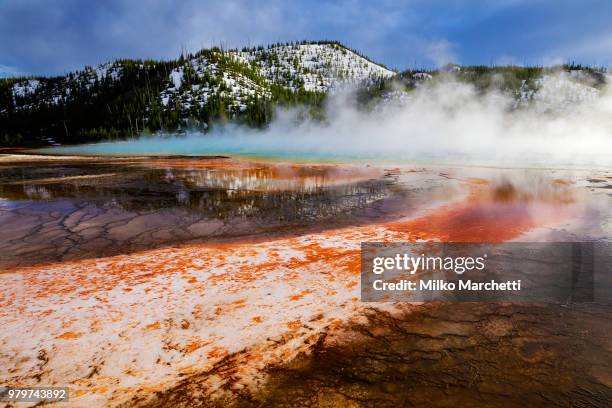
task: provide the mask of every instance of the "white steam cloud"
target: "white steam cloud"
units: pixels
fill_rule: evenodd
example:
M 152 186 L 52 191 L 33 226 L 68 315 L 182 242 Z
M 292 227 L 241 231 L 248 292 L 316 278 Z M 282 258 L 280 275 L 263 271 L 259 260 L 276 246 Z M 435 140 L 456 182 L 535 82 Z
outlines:
M 479 93 L 470 85 L 450 79 L 427 84 L 408 94 L 401 94 L 405 100 L 401 103 L 383 103 L 369 113 L 358 108 L 350 94 L 342 93 L 330 98 L 327 108 L 328 122 L 296 121 L 297 111 L 281 111 L 274 122 L 263 132 L 237 126 L 219 127 L 205 135 L 194 133 L 173 137 L 164 136 L 144 137 L 134 141 L 59 148 L 61 153 L 134 154 L 242 154 L 258 156 L 279 156 L 301 158 L 306 160 L 339 159 L 381 160 L 391 162 L 430 162 L 508 166 L 562 167 L 567 166 L 612 166 L 612 94 L 607 88 L 597 92 L 591 87 L 576 84 L 564 73 L 544 81 L 532 105 L 515 110 L 516 99 L 496 91 Z

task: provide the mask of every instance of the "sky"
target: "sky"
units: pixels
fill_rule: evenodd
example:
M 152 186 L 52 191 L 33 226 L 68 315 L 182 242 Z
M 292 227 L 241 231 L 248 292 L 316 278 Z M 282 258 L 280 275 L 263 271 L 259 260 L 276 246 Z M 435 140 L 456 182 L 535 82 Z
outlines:
M 327 39 L 337 40 L 392 68 L 431 68 L 450 62 L 465 64 L 485 64 L 550 65 L 572 61 L 601 66 L 612 66 L 612 0 L 569 1 L 565 0 L 376 0 L 319 1 L 315 0 L 225 0 L 217 1 L 195 0 L 0 0 L 0 76 L 63 74 L 87 65 L 95 65 L 118 58 L 142 58 L 165 59 L 175 58 L 182 52 L 218 45 L 229 48 L 289 41 Z

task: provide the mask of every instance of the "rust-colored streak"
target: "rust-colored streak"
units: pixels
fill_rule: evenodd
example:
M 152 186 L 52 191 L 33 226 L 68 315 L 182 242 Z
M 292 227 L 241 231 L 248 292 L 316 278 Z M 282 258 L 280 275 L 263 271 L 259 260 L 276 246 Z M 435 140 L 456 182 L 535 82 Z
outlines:
M 155 330 L 159 330 L 161 327 L 160 322 L 158 321 L 153 323 L 146 325 L 144 329 L 144 330 L 149 331 Z
M 287 327 L 291 330 L 296 330 L 302 327 L 302 323 L 298 320 L 295 320 L 287 323 Z
M 405 222 L 393 223 L 388 228 L 392 230 L 410 233 L 410 240 L 437 240 L 445 242 L 487 242 L 496 243 L 513 239 L 532 229 L 558 220 L 567 214 L 568 210 L 565 206 L 574 202 L 570 191 L 565 188 L 569 183 L 552 182 L 550 189 L 536 192 L 523 191 L 518 187 L 506 181 L 497 184 L 493 184 L 479 180 L 471 180 L 471 194 L 465 201 L 441 207 L 419 218 Z
M 437 240 L 448 242 L 500 242 L 512 239 L 536 225 L 529 212 L 524 204 L 463 203 L 456 206 L 439 210 L 413 221 L 391 227 L 393 229 L 411 232 L 412 239 Z
M 78 332 L 72 332 L 68 331 L 70 332 L 65 332 L 58 336 L 57 338 L 60 339 L 77 339 L 81 337 L 82 335 L 82 333 Z

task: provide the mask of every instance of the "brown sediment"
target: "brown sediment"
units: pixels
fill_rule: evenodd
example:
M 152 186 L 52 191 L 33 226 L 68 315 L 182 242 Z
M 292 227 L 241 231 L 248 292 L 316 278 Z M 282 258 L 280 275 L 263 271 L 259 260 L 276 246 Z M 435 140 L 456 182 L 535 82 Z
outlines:
M 350 350 L 355 350 L 355 365 L 363 358 L 381 363 L 366 365 L 372 376 L 385 369 L 383 354 L 368 354 L 359 335 L 365 306 L 359 300 L 360 243 L 364 241 L 407 241 L 413 239 L 454 240 L 512 239 L 533 228 L 558 222 L 572 216 L 573 200 L 565 185 L 535 193 L 516 185 L 474 179 L 468 183 L 471 193 L 466 199 L 429 210 L 415 219 L 334 229 L 264 241 L 188 245 L 112 257 L 17 269 L 0 277 L 0 318 L 3 324 L 3 346 L 16 352 L 0 356 L 3 366 L 16 368 L 1 373 L 5 383 L 26 385 L 36 381 L 66 381 L 85 397 L 74 403 L 101 405 L 125 404 L 202 406 L 213 405 L 230 395 L 229 403 L 238 401 L 282 404 L 282 384 L 295 395 L 313 396 L 289 381 L 293 375 L 282 362 L 293 360 L 296 367 L 321 365 L 323 371 L 344 367 L 325 350 L 338 350 L 338 358 L 350 359 Z M 445 364 L 437 369 L 443 375 L 454 376 L 461 387 L 463 371 L 452 371 L 452 365 L 484 364 L 488 370 L 513 368 L 494 357 L 479 361 L 497 342 L 488 343 L 476 337 L 489 331 L 505 342 L 507 321 L 487 322 L 487 316 L 506 312 L 491 311 L 471 320 L 475 326 L 456 336 L 454 332 L 418 333 L 410 339 L 424 343 L 395 343 L 406 348 L 399 360 L 410 363 L 399 367 L 408 374 L 389 386 L 398 388 L 406 378 L 423 378 L 429 361 L 437 355 Z M 447 308 L 419 327 L 423 330 L 448 322 L 470 326 Z M 355 339 L 345 353 L 324 340 L 335 330 L 345 330 L 338 339 Z M 55 351 L 43 370 L 27 358 L 42 348 Z M 342 406 L 350 399 L 357 404 L 361 401 L 345 387 L 337 405 Z M 455 340 L 467 341 L 459 345 L 470 352 L 449 360 L 447 354 L 455 351 Z M 312 392 L 328 392 L 304 373 L 304 385 L 311 384 Z M 381 330 L 391 330 L 376 347 L 389 339 L 395 319 L 380 323 Z M 128 370 L 148 374 L 145 380 L 116 374 Z M 439 353 L 427 354 L 427 339 L 438 343 Z M 259 394 L 256 390 L 267 374 L 273 376 Z M 408 368 L 412 362 L 419 367 L 418 375 L 411 377 Z M 336 383 L 340 387 L 350 369 L 343 369 Z M 534 334 L 540 328 L 536 314 L 531 321 Z M 315 351 L 314 360 L 304 357 L 292 360 L 298 355 Z M 78 339 L 60 339 L 66 333 L 80 333 Z M 508 231 L 496 232 L 499 226 L 517 225 Z M 82 382 L 95 369 L 95 381 Z M 531 346 L 526 346 L 526 356 L 534 358 Z M 15 343 L 20 336 L 28 340 L 27 345 Z M 437 384 L 442 389 L 453 382 L 445 380 Z M 377 327 L 372 319 L 362 327 Z M 38 325 L 23 327 L 24 319 Z M 379 399 L 378 388 L 371 394 Z M 600 366 L 597 376 L 604 379 Z M 519 318 L 527 312 L 518 309 Z M 398 367 L 391 360 L 389 369 Z M 58 356 L 72 356 L 69 361 Z
M 612 306 L 574 305 L 570 307 L 537 305 L 429 303 L 425 305 L 400 307 L 393 313 L 370 309 L 360 323 L 347 323 L 339 330 L 331 331 L 314 346 L 310 353 L 301 355 L 288 363 L 268 368 L 269 380 L 254 393 L 244 393 L 234 400 L 232 405 L 239 407 L 269 406 L 274 407 L 386 407 L 409 406 L 445 407 L 454 406 L 520 407 L 531 406 L 582 406 L 603 407 L 612 405 L 612 366 L 609 351 L 609 332 L 612 328 L 612 322 L 609 318 Z M 192 397 L 198 383 L 187 380 L 168 392 L 162 393 L 147 406 L 192 406 Z M 209 400 L 199 406 L 222 406 L 219 401 Z

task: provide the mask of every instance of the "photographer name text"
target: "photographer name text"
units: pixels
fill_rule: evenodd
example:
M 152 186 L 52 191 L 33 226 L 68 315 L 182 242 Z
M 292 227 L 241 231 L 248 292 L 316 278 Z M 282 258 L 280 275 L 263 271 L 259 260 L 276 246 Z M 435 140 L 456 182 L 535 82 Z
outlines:
M 373 288 L 377 291 L 453 291 L 457 290 L 462 291 L 521 291 L 521 280 L 513 280 L 500 282 L 493 280 L 486 282 L 475 282 L 471 280 L 460 280 L 456 282 L 434 279 L 413 281 L 409 280 L 402 280 L 395 282 L 388 282 L 381 279 L 373 281 Z

